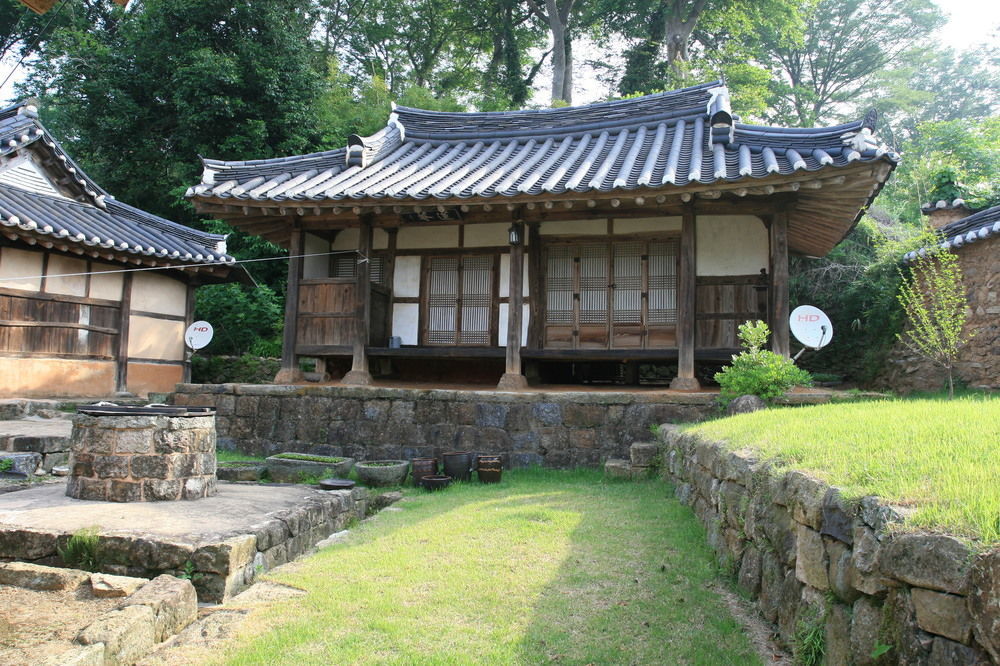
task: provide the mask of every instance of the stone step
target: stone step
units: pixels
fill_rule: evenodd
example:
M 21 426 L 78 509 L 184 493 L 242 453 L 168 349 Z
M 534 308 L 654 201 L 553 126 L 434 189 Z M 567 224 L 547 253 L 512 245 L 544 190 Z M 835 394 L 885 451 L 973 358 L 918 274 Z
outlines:
M 63 465 L 67 463 L 71 446 L 70 438 L 72 429 L 72 421 L 65 419 L 44 419 L 30 418 L 10 421 L 0 421 L 0 451 L 16 453 L 31 453 L 38 454 L 42 469 L 48 474 L 54 466 Z

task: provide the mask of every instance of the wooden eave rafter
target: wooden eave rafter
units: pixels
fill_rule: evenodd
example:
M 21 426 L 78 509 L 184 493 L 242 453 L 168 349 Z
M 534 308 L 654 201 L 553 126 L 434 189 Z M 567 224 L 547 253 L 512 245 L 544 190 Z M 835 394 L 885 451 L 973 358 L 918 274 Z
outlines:
M 411 201 L 369 199 L 295 202 L 254 201 L 199 196 L 192 198 L 198 212 L 224 219 L 236 227 L 287 247 L 293 219 L 298 219 L 305 230 L 330 230 L 357 226 L 361 215 L 367 215 L 377 227 L 489 222 L 498 220 L 498 214 L 516 215 L 524 221 L 568 220 L 601 216 L 621 218 L 680 214 L 684 204 L 694 200 L 701 214 L 736 214 L 769 215 L 779 201 L 790 204 L 789 246 L 796 253 L 820 256 L 825 254 L 850 231 L 860 214 L 849 225 L 831 224 L 827 216 L 843 217 L 845 212 L 862 210 L 881 188 L 893 166 L 887 159 L 812 172 L 800 172 L 754 180 L 628 191 L 548 194 L 474 199 L 439 199 Z M 451 210 L 460 211 L 460 219 L 415 223 L 402 220 L 401 215 L 433 211 L 446 212 Z
M 46 250 L 60 252 L 86 258 L 145 267 L 169 267 L 189 275 L 200 274 L 215 279 L 224 279 L 234 265 L 230 264 L 195 264 L 177 263 L 164 258 L 140 255 L 103 248 L 94 248 L 68 242 L 63 239 L 11 228 L 3 228 L 0 232 L 1 237 L 11 241 L 20 242 Z

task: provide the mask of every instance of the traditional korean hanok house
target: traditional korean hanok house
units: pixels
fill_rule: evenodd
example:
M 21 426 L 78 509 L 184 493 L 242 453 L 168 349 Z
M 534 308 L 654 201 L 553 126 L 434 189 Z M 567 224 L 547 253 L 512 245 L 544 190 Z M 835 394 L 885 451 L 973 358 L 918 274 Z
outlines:
M 150 391 L 168 391 L 186 375 L 183 334 L 192 317 L 194 287 L 202 283 L 229 280 L 234 270 L 222 236 L 199 232 L 118 202 L 88 177 L 43 127 L 33 106 L 21 104 L 0 111 L 0 397 L 50 396 L 107 396 L 121 390 L 144 395 Z
M 883 184 L 899 158 L 877 146 L 871 135 L 875 117 L 830 128 L 790 129 L 739 124 L 732 114 L 727 87 L 711 83 L 671 92 L 580 107 L 491 113 L 450 113 L 395 107 L 385 128 L 370 137 L 350 136 L 344 149 L 285 158 L 242 162 L 204 161 L 203 181 L 187 192 L 199 210 L 288 248 L 291 252 L 282 381 L 295 381 L 298 357 L 351 362 L 343 383 L 366 384 L 371 380 L 369 359 L 434 359 L 410 376 L 431 378 L 461 359 L 477 359 L 470 371 L 483 371 L 494 358 L 503 389 L 525 386 L 524 365 L 610 361 L 678 364 L 673 388 L 698 389 L 694 363 L 700 359 L 724 361 L 738 348 L 737 325 L 759 317 L 772 323 L 774 350 L 789 354 L 788 252 L 823 256 L 845 236 Z

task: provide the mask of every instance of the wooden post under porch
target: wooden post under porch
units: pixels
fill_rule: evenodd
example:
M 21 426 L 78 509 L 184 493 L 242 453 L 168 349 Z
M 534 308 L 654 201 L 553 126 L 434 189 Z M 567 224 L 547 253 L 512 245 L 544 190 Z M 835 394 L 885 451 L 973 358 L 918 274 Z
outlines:
M 356 276 L 355 305 L 355 322 L 351 370 L 342 378 L 341 383 L 346 385 L 365 386 L 371 385 L 373 380 L 369 370 L 368 359 L 366 347 L 369 341 L 370 317 L 371 308 L 370 287 L 371 264 L 373 237 L 373 230 L 370 216 L 363 216 L 360 221 L 358 240 L 358 260 Z
M 511 242 L 510 253 L 509 290 L 505 371 L 498 384 L 499 390 L 515 390 L 528 388 L 527 378 L 522 374 L 521 346 L 522 340 L 523 284 L 523 268 L 525 237 L 524 223 L 516 221 L 511 229 Z M 532 248 L 533 253 L 541 250 L 539 248 Z M 533 300 L 539 296 L 532 294 Z
M 671 381 L 670 389 L 698 391 L 701 387 L 694 373 L 696 298 L 696 272 L 697 268 L 696 255 L 696 215 L 693 203 L 689 202 L 683 206 L 680 246 L 680 261 L 677 292 L 677 331 L 678 353 L 678 375 Z
M 284 329 L 283 333 L 281 367 L 274 380 L 274 384 L 285 384 L 300 383 L 304 381 L 304 376 L 299 367 L 296 352 L 299 312 L 299 284 L 302 277 L 303 261 L 304 233 L 296 221 L 291 234 L 289 248 L 289 260 L 287 280 Z

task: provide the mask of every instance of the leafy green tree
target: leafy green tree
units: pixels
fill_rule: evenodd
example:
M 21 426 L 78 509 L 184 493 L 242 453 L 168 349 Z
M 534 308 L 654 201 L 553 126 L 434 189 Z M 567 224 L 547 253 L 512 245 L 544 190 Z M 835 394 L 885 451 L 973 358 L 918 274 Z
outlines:
M 774 89 L 777 99 L 772 116 L 776 121 L 809 127 L 838 118 L 838 111 L 845 105 L 854 114 L 852 102 L 871 86 L 879 73 L 917 45 L 945 21 L 940 10 L 931 0 L 820 0 L 806 12 L 806 32 L 801 44 L 791 45 L 776 36 L 769 36 L 768 61 L 775 71 Z
M 932 236 L 924 254 L 919 255 L 902 274 L 898 298 L 907 318 L 907 327 L 898 337 L 899 341 L 914 353 L 945 369 L 948 377 L 949 398 L 954 398 L 954 367 L 962 347 L 972 336 L 972 332 L 965 330 L 968 305 L 957 255 L 939 247 Z

